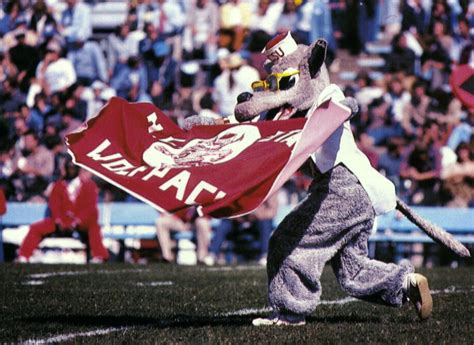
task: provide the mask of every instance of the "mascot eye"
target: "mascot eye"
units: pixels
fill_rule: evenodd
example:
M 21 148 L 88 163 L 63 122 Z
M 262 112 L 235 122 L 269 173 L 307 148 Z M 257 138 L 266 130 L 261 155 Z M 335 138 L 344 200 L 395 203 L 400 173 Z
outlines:
M 279 83 L 279 89 L 282 90 L 287 90 L 294 86 L 298 80 L 299 79 L 299 75 L 297 74 L 289 76 L 283 77 L 282 77 Z

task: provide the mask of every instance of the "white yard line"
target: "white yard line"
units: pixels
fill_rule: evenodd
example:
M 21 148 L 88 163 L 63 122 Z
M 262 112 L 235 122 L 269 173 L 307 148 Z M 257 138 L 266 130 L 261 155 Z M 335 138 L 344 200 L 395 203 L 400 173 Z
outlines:
M 47 338 L 39 339 L 31 339 L 20 343 L 23 344 L 46 344 L 62 342 L 68 341 L 76 338 L 83 337 L 91 337 L 100 335 L 104 335 L 115 332 L 128 330 L 131 327 L 124 327 L 116 328 L 112 327 L 110 328 L 102 329 L 98 329 L 86 332 L 70 333 L 62 334 L 55 336 Z
M 215 272 L 226 271 L 238 271 L 257 270 L 264 270 L 265 268 L 264 266 L 260 266 L 254 265 L 256 266 L 249 266 L 244 265 L 240 266 L 226 266 L 208 267 L 203 270 Z
M 42 280 L 28 280 L 30 281 L 26 281 L 21 284 L 24 285 L 34 285 L 32 286 L 43 285 L 44 283 L 44 281 Z
M 102 274 L 115 274 L 119 273 L 138 272 L 145 272 L 150 270 L 148 269 L 125 269 L 123 270 L 108 270 L 86 271 L 65 271 L 45 273 L 32 274 L 28 277 L 35 279 L 44 279 L 57 276 L 73 276 L 78 275 L 93 274 L 97 273 Z
M 141 287 L 145 287 L 150 286 L 150 287 L 163 286 L 172 286 L 174 283 L 171 281 L 156 281 L 154 282 L 137 282 L 136 285 Z

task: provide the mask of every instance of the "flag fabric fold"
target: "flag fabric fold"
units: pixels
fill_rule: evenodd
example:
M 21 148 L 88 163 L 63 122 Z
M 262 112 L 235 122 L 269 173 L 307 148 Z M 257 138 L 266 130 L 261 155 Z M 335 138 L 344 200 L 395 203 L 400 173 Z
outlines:
M 268 121 L 230 125 L 198 126 L 185 132 L 151 103 L 129 103 L 119 98 L 112 98 L 97 115 L 77 131 L 66 136 L 66 143 L 75 163 L 163 212 L 184 213 L 195 206 L 200 214 L 216 217 L 234 217 L 252 212 L 272 194 L 277 191 L 308 158 L 350 115 L 347 108 L 331 101 L 325 103 L 306 119 L 293 119 L 281 121 Z

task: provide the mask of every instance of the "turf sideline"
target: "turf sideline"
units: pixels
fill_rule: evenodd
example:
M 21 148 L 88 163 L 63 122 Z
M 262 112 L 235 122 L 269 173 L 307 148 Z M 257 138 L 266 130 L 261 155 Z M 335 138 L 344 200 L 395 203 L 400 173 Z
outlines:
M 21 343 L 24 344 L 43 344 L 63 342 L 75 339 L 81 337 L 89 337 L 98 336 L 120 331 L 127 331 L 135 326 L 129 326 L 127 327 L 99 329 L 86 332 L 63 334 L 48 338 L 38 339 L 31 339 Z M 217 314 L 219 316 L 223 317 L 234 316 L 243 316 L 266 313 L 271 312 L 271 308 L 266 307 L 264 308 L 246 308 L 235 311 Z M 471 292 L 474 292 L 474 285 L 466 289 L 458 289 L 453 286 L 451 286 L 442 290 L 432 290 L 431 294 L 447 294 Z M 361 301 L 352 297 L 347 297 L 336 300 L 324 300 L 320 301 L 319 305 L 341 305 L 354 302 L 361 302 Z

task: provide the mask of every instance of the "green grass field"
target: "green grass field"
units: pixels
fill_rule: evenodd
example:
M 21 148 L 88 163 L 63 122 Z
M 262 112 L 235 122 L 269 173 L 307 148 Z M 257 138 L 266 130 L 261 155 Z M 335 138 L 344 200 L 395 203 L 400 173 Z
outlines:
M 377 343 L 472 344 L 474 333 L 474 268 L 439 268 L 421 271 L 429 278 L 434 300 L 434 315 L 426 322 L 418 322 L 412 305 L 396 308 L 384 307 L 350 299 L 339 289 L 330 268 L 326 268 L 322 279 L 323 287 L 322 303 L 312 315 L 305 327 L 253 327 L 250 322 L 254 317 L 268 314 L 266 307 L 266 278 L 264 269 L 256 266 L 222 267 L 209 268 L 166 265 L 153 265 L 139 266 L 112 264 L 96 266 L 36 265 L 21 265 L 5 264 L 0 266 L 0 279 L 2 286 L 0 321 L 0 343 L 123 343 L 203 344 L 332 343 Z

